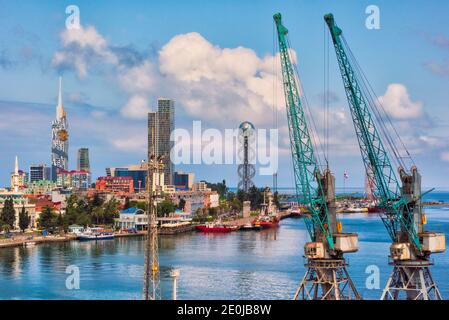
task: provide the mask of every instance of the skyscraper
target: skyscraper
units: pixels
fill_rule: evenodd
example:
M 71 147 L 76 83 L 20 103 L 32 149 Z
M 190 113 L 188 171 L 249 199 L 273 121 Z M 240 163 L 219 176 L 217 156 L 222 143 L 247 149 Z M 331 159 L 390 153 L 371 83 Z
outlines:
M 89 152 L 89 149 L 87 148 L 79 148 L 77 154 L 77 170 L 85 170 L 90 172 Z
M 56 119 L 52 123 L 52 145 L 51 154 L 52 176 L 52 180 L 57 182 L 58 185 L 63 185 L 64 181 L 64 174 L 63 172 L 68 170 L 68 124 L 66 112 L 65 112 L 62 100 L 62 77 L 60 77 L 59 82 L 58 103 L 56 107 Z
M 164 156 L 164 168 L 162 171 L 164 174 L 164 185 L 173 185 L 173 180 L 174 166 L 170 157 L 170 152 L 174 144 L 170 139 L 171 132 L 174 130 L 174 100 L 159 97 L 157 105 L 157 111 L 148 113 L 148 147 L 153 139 L 152 135 L 155 134 L 156 148 L 156 156 Z

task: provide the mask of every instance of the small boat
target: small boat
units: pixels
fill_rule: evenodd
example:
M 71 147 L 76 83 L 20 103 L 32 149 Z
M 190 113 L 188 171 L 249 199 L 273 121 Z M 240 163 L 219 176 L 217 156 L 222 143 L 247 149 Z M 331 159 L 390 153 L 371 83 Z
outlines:
M 207 224 L 195 226 L 195 228 L 197 231 L 209 233 L 226 233 L 237 230 L 240 228 L 236 226 L 229 226 L 220 224 L 210 223 L 205 223 Z
M 35 241 L 27 241 L 22 244 L 26 247 L 33 247 L 37 244 L 36 243 Z
M 78 234 L 77 239 L 77 240 L 82 241 L 87 241 L 96 240 L 94 241 L 101 240 L 109 240 L 114 239 L 114 233 L 112 232 L 106 232 L 101 230 L 103 229 L 99 228 L 90 228 L 85 231 Z
M 244 225 L 238 230 L 244 231 L 259 230 L 261 229 L 260 225 L 259 227 L 257 227 L 254 225 L 250 223 L 248 223 Z
M 262 229 L 273 228 L 278 226 L 279 224 L 279 219 L 277 216 L 271 215 L 262 215 L 258 217 L 252 222 L 253 226 L 258 227 Z

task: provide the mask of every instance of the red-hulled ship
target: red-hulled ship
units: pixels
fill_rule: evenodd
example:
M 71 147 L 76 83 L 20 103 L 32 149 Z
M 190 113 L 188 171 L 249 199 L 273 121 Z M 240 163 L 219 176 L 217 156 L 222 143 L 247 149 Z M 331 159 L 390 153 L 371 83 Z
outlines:
M 254 227 L 258 227 L 262 229 L 273 228 L 278 226 L 279 224 L 279 219 L 277 216 L 269 215 L 271 216 L 265 215 L 260 215 L 252 223 Z
M 195 227 L 197 231 L 209 233 L 226 233 L 237 230 L 239 228 L 235 226 L 228 226 L 220 224 L 206 223 L 208 224 L 200 225 L 199 225 Z

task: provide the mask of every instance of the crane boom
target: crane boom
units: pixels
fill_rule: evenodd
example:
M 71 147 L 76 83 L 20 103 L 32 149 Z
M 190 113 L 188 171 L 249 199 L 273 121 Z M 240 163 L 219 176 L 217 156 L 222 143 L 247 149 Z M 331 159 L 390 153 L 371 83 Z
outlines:
M 330 249 L 334 249 L 334 244 L 328 210 L 324 193 L 321 176 L 307 122 L 295 74 L 295 70 L 292 64 L 289 45 L 286 37 L 288 32 L 287 28 L 282 24 L 281 15 L 282 14 L 278 13 L 273 16 L 276 25 L 279 45 L 282 73 L 284 93 L 286 105 L 294 173 L 296 193 L 298 200 L 301 196 L 310 213 L 310 218 L 306 218 L 306 224 L 312 241 L 316 241 L 318 232 L 323 234 Z
M 379 206 L 385 210 L 385 214 L 381 217 L 393 242 L 399 241 L 400 231 L 405 231 L 411 244 L 414 246 L 418 253 L 421 251 L 421 245 L 415 225 L 414 221 L 414 217 L 409 207 L 409 201 L 402 196 L 399 181 L 396 176 L 388 154 L 370 111 L 369 101 L 361 87 L 356 71 L 351 64 L 342 41 L 342 30 L 336 25 L 332 14 L 326 14 L 324 18 L 329 28 L 333 43 L 349 106 L 364 165 L 367 172 L 372 172 L 372 176 L 374 187 L 374 193 L 379 202 Z

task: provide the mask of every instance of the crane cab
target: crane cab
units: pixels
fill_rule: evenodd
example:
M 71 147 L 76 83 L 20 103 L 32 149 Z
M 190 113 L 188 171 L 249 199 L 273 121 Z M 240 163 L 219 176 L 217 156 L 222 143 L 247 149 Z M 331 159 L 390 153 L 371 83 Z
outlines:
M 325 258 L 325 250 L 324 243 L 322 242 L 307 242 L 304 247 L 304 251 L 305 255 L 308 259 L 320 259 Z
M 336 233 L 338 234 L 334 234 L 335 250 L 339 251 L 343 253 L 349 253 L 358 251 L 358 234 L 356 233 Z
M 445 234 L 443 233 L 429 232 L 423 232 L 418 235 L 422 246 L 422 250 L 427 253 L 440 253 L 445 251 Z
M 405 260 L 410 260 L 414 255 L 411 249 L 411 247 L 409 243 L 403 242 L 394 242 L 390 247 L 390 256 L 393 260 L 397 261 L 398 260 L 402 261 Z

